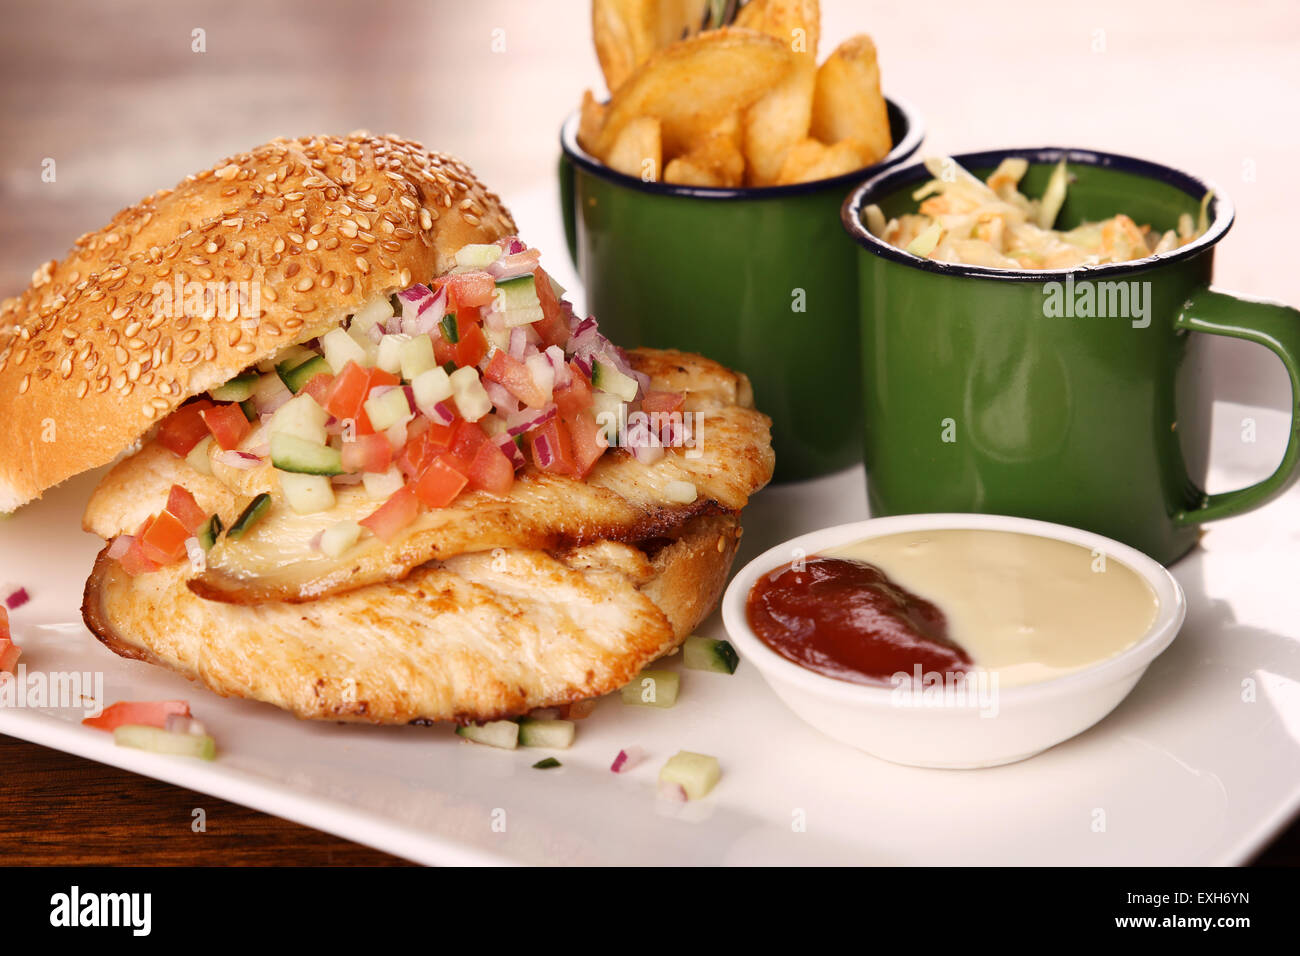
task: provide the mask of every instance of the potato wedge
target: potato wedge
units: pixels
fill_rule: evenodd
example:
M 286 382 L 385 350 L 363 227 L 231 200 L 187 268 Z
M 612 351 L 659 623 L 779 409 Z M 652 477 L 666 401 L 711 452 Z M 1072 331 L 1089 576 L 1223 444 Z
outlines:
M 662 153 L 659 121 L 651 117 L 640 117 L 627 124 L 614 144 L 605 160 L 606 165 L 618 172 L 650 182 L 658 180 L 662 166 Z
M 789 149 L 778 178 L 777 185 L 786 185 L 830 178 L 851 172 L 868 164 L 854 141 L 846 140 L 829 146 L 815 139 L 807 139 Z
M 609 90 L 613 93 L 656 50 L 697 33 L 702 29 L 710 0 L 592 0 L 593 33 L 598 59 Z
M 734 26 L 763 32 L 790 46 L 794 53 L 805 53 L 816 58 L 820 34 L 820 9 L 818 0 L 750 0 L 739 12 L 734 22 Z
M 578 143 L 584 149 L 590 152 L 598 139 L 605 122 L 605 118 L 607 107 L 597 101 L 591 90 L 586 90 L 581 103 L 577 135 Z
M 797 63 L 785 80 L 756 102 L 745 114 L 743 151 L 749 165 L 748 185 L 761 186 L 773 184 L 779 178 L 785 158 L 790 149 L 808 137 L 811 120 L 816 67 L 812 56 L 799 55 Z
M 741 148 L 741 126 L 739 116 L 733 114 L 720 123 L 713 133 L 703 139 L 688 153 L 670 160 L 664 170 L 665 182 L 687 185 L 726 188 L 740 187 L 744 182 L 745 160 Z
M 657 49 L 653 15 L 656 0 L 592 0 L 592 27 L 597 56 L 609 90 L 615 90 Z
M 626 126 L 636 117 L 653 117 L 660 121 L 664 155 L 675 157 L 687 153 L 716 129 L 721 119 L 744 110 L 773 87 L 781 83 L 797 62 L 795 55 L 774 38 L 753 31 L 726 28 L 702 33 L 656 52 L 612 96 L 605 124 L 593 152 L 605 157 Z
M 824 143 L 854 142 L 864 159 L 863 165 L 879 162 L 893 147 L 886 104 L 881 91 L 880 73 L 874 44 L 869 36 L 862 34 L 844 41 L 817 70 L 812 113 L 811 134 Z

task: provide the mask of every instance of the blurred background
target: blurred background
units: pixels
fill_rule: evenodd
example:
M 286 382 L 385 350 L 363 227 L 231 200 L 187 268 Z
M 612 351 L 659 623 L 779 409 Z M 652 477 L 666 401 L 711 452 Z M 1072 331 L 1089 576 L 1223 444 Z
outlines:
M 591 40 L 589 0 L 5 0 L 0 54 L 0 297 L 18 293 L 42 261 L 63 256 L 76 236 L 102 226 L 116 210 L 225 156 L 273 137 L 362 129 L 399 133 L 464 158 L 515 211 L 524 234 L 545 252 L 544 262 L 567 287 L 576 284 L 564 255 L 554 180 L 559 125 L 587 87 L 603 89 Z M 1300 304 L 1300 271 L 1295 262 L 1295 177 L 1300 157 L 1300 6 L 1293 0 L 1146 0 L 1102 0 L 1069 6 L 1021 0 L 973 4 L 936 0 L 923 6 L 867 0 L 823 0 L 822 56 L 851 33 L 868 31 L 878 44 L 885 94 L 910 101 L 922 113 L 929 133 L 923 153 L 1034 145 L 1078 146 L 1128 153 L 1174 165 L 1217 182 L 1237 204 L 1238 222 L 1219 250 L 1217 281 L 1225 288 Z M 1217 397 L 1281 407 L 1290 395 L 1282 367 L 1260 348 L 1216 339 L 1212 354 Z

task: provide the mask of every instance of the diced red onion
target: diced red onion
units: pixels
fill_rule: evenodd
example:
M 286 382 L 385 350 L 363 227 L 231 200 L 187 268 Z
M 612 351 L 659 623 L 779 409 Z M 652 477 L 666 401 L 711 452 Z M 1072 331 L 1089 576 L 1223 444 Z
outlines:
M 557 413 L 557 408 L 554 403 L 550 403 L 540 410 L 524 409 L 515 414 L 507 416 L 506 421 L 509 436 L 517 436 L 545 424 L 554 418 Z
M 512 255 L 524 252 L 527 248 L 526 244 L 517 237 L 511 237 L 503 242 L 506 244 L 503 247 L 506 254 Z
M 428 417 L 433 423 L 441 425 L 449 425 L 456 419 L 456 411 L 451 401 L 441 401 L 428 408 L 421 408 L 422 413 Z
M 611 765 L 610 770 L 615 773 L 627 773 L 646 758 L 646 753 L 640 746 L 631 746 L 620 751 Z
M 191 716 L 173 713 L 167 715 L 163 729 L 169 732 L 201 736 L 206 735 L 206 728 Z
M 130 549 L 134 541 L 134 536 L 125 534 L 121 534 L 114 538 L 108 549 L 108 557 L 115 560 L 124 556 Z
M 429 334 L 444 317 L 447 300 L 445 287 L 439 289 L 436 294 L 424 285 L 417 285 L 398 294 L 403 307 L 399 330 L 408 335 Z
M 523 405 L 512 393 L 499 383 L 486 380 L 482 383 L 498 414 L 507 417 L 518 412 Z
M 523 327 L 513 327 L 510 333 L 508 352 L 511 357 L 516 359 L 521 360 L 525 357 L 525 350 L 527 343 L 527 336 Z
M 562 388 L 570 384 L 572 377 L 572 372 L 566 361 L 563 349 L 554 345 L 549 347 L 544 351 L 551 364 L 555 374 L 553 386 L 556 389 Z
M 554 455 L 550 447 L 550 442 L 548 436 L 544 435 L 538 435 L 534 441 L 533 446 L 534 452 L 537 459 L 538 467 L 544 469 L 551 465 L 554 460 Z
M 309 540 L 309 549 L 316 552 L 321 552 L 321 544 L 323 539 L 324 529 L 318 532 Z
M 504 255 L 486 267 L 485 271 L 498 281 L 503 281 L 531 274 L 538 267 L 540 256 L 540 251 L 535 249 L 527 249 L 518 253 Z
M 294 397 L 292 392 L 280 381 L 278 387 L 268 395 L 260 392 L 255 400 L 255 407 L 260 416 L 268 415 L 275 412 Z
M 23 606 L 29 602 L 31 598 L 25 587 L 20 587 L 5 599 L 5 604 L 9 610 L 15 610 Z
M 257 467 L 262 463 L 263 459 L 255 455 L 235 450 L 228 450 L 215 456 L 215 460 L 230 467 L 242 470 L 249 470 Z
M 589 359 L 579 356 L 574 356 L 575 363 L 587 378 L 591 377 L 593 369 L 592 363 Z
M 262 443 L 256 446 L 251 447 L 246 451 L 255 457 L 264 458 L 270 456 L 270 447 L 269 443 Z
M 658 788 L 658 795 L 660 798 L 673 803 L 683 803 L 687 802 L 687 795 L 682 785 L 668 781 L 661 781 Z
M 516 468 L 526 465 L 526 459 L 513 438 L 506 431 L 494 436 L 491 440 L 506 456 Z

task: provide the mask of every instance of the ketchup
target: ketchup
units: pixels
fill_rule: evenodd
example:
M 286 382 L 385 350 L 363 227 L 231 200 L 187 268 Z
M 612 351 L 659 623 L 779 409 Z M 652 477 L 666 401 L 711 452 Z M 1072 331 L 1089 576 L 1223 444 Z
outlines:
M 966 652 L 948 638 L 946 617 L 937 606 L 895 584 L 877 566 L 857 560 L 817 557 L 805 560 L 800 571 L 792 564 L 777 569 L 756 581 L 746 602 L 749 625 L 762 641 L 786 658 L 806 668 L 845 681 L 867 684 L 886 683 L 897 671 L 912 674 L 917 664 L 926 672 L 950 674 L 965 671 L 972 663 Z

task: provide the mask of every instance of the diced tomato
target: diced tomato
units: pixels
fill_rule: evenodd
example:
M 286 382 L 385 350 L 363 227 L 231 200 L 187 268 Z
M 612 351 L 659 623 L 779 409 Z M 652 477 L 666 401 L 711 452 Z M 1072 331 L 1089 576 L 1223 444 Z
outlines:
M 546 395 L 537 385 L 526 365 L 513 357 L 503 350 L 497 350 L 483 374 L 484 379 L 500 384 L 528 406 L 534 408 L 542 408 L 547 402 Z
M 557 419 L 554 419 L 528 433 L 534 462 L 540 470 L 567 475 L 576 475 L 576 465 L 573 454 L 570 436 L 567 428 Z M 539 443 L 544 440 L 550 453 L 550 460 L 546 465 L 542 465 L 542 458 L 538 452 Z
M 192 494 L 181 485 L 172 485 L 165 510 L 178 519 L 190 535 L 194 535 L 202 525 L 207 522 L 209 515 L 200 507 Z
M 494 493 L 503 494 L 509 491 L 515 480 L 515 470 L 511 461 L 497 445 L 490 441 L 484 441 L 478 448 L 470 464 L 469 481 L 473 487 Z
M 440 336 L 433 337 L 435 360 L 439 366 L 445 366 L 448 362 L 455 363 L 456 353 L 456 346 Z
M 0 673 L 8 673 L 13 674 L 22 650 L 7 637 L 0 640 Z
M 0 603 L 0 641 L 7 641 L 11 639 L 11 635 L 8 611 L 4 605 Z
M 553 399 L 561 415 L 570 415 L 585 411 L 592 406 L 592 389 L 589 381 L 575 364 L 571 363 L 571 375 L 570 382 L 566 385 L 553 391 Z
M 455 423 L 451 425 L 442 425 L 432 424 L 409 439 L 395 460 L 397 467 L 410 478 L 415 478 L 422 474 L 434 459 L 449 448 Z
M 327 373 L 319 373 L 311 378 L 300 391 L 309 395 L 321 406 L 325 407 L 326 398 L 330 395 L 334 377 Z
M 142 535 L 147 529 L 151 520 L 150 518 L 135 536 L 129 548 L 119 560 L 120 566 L 132 577 L 157 571 L 160 565 L 146 557 L 142 549 Z
M 409 482 L 396 492 L 375 512 L 360 522 L 382 540 L 389 541 L 399 532 L 413 522 L 419 513 L 419 500 Z
M 480 325 L 476 324 L 462 325 L 459 340 L 453 347 L 453 360 L 458 367 L 477 366 L 487 354 L 489 346 L 488 340 Z
M 357 435 L 353 441 L 345 441 L 342 446 L 342 466 L 345 472 L 361 472 L 382 473 L 387 471 L 392 460 L 392 448 L 385 436 L 377 434 Z
M 545 317 L 541 320 L 533 323 L 533 327 L 541 337 L 545 346 L 555 345 L 563 347 L 570 337 L 568 322 L 548 276 L 540 266 L 534 270 L 535 287 Z
M 493 300 L 496 284 L 492 276 L 485 272 L 471 272 L 454 275 L 450 275 L 438 281 L 435 285 L 446 285 L 449 295 L 448 311 L 459 312 L 462 307 L 480 307 L 490 305 Z
M 469 479 L 457 466 L 457 462 L 450 456 L 441 456 L 433 461 L 424 472 L 415 486 L 416 494 L 425 505 L 431 508 L 441 508 L 451 503 L 467 484 Z
M 239 404 L 232 403 L 212 407 L 200 413 L 209 430 L 220 447 L 226 451 L 235 449 L 252 428 Z
M 477 423 L 469 422 L 461 420 L 455 426 L 449 450 L 455 456 L 463 461 L 468 462 L 472 460 L 479 447 L 487 441 L 487 435 Z
M 400 377 L 394 374 L 379 368 L 372 368 L 368 370 L 369 374 L 369 382 L 367 392 L 367 398 L 369 395 L 369 391 L 381 386 L 396 386 L 400 384 Z
M 642 410 L 647 414 L 670 414 L 680 412 L 684 407 L 684 394 L 679 392 L 655 391 L 648 391 L 642 402 Z
M 189 717 L 191 713 L 189 704 L 185 701 L 174 700 L 151 702 L 119 702 L 105 708 L 99 716 L 83 718 L 83 725 L 111 732 L 122 725 L 140 725 L 165 728 L 167 717 L 173 715 Z
M 158 443 L 180 457 L 186 457 L 198 443 L 209 434 L 209 430 L 201 415 L 204 411 L 213 407 L 213 403 L 206 399 L 201 399 L 184 406 L 172 413 L 161 423 L 157 436 Z
M 369 375 L 368 371 L 354 362 L 349 361 L 333 381 L 322 405 L 329 414 L 340 420 L 351 418 L 355 420 L 357 411 L 368 397 Z
M 604 430 L 598 423 L 590 410 L 583 410 L 570 415 L 562 415 L 562 421 L 569 433 L 574 463 L 574 477 L 584 478 L 608 448 L 608 444 Z
M 139 541 L 143 555 L 149 560 L 160 566 L 173 563 L 186 556 L 185 540 L 192 535 L 180 521 L 168 511 L 164 511 L 154 518 Z

